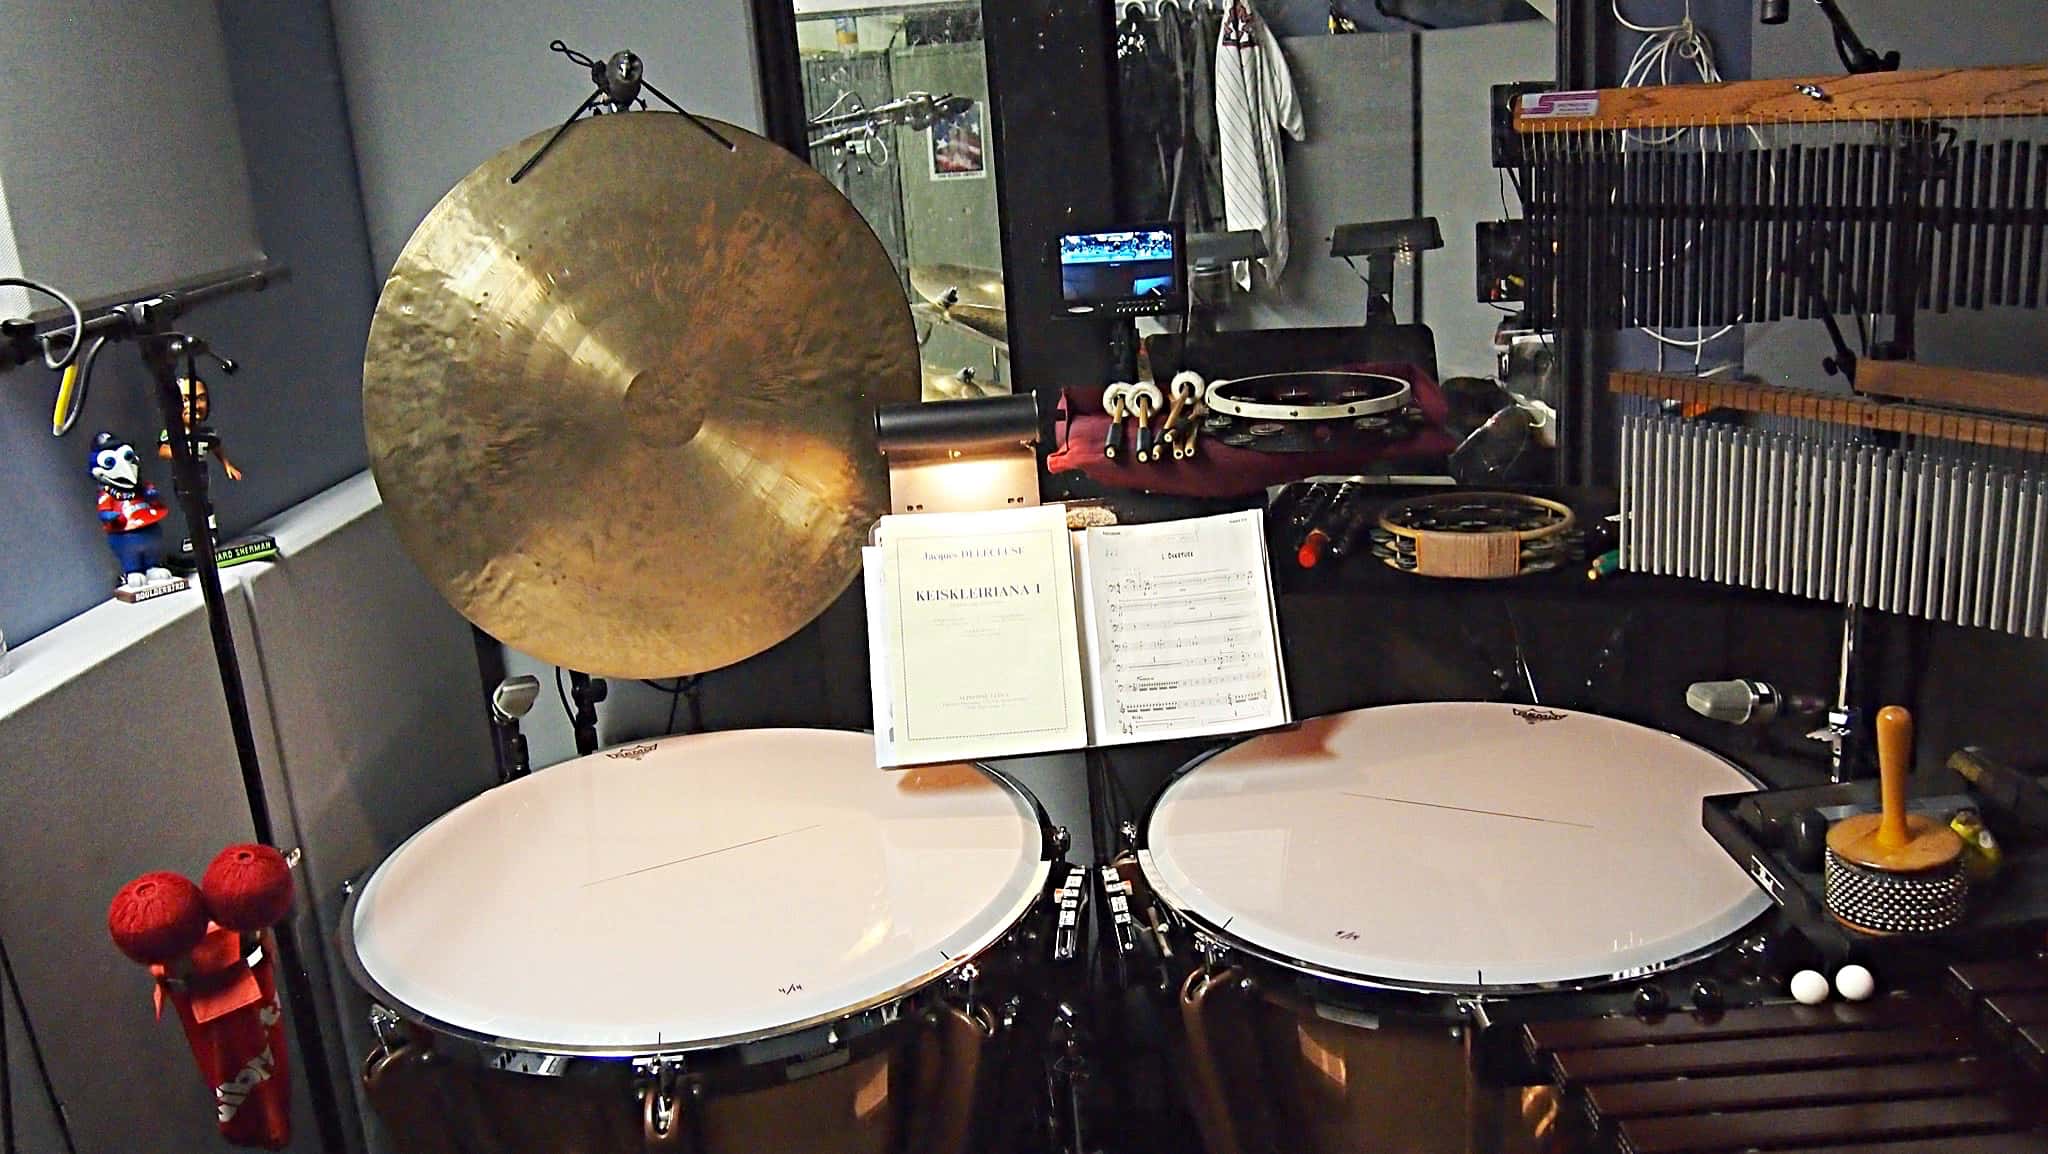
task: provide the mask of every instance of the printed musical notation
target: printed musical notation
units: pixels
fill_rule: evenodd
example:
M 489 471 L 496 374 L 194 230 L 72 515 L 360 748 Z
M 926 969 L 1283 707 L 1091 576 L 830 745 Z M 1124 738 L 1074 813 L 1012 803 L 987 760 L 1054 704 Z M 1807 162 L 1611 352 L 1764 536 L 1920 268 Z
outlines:
M 1091 601 L 1098 740 L 1136 741 L 1235 732 L 1284 724 L 1287 718 L 1262 525 L 1255 512 L 1174 523 L 1091 530 L 1087 558 Z

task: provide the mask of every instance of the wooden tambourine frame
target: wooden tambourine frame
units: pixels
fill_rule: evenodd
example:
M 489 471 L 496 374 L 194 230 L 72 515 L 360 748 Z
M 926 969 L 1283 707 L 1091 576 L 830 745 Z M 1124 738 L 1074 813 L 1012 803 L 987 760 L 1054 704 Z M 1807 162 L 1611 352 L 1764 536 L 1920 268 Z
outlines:
M 1558 537 L 1574 528 L 1576 517 L 1570 507 L 1556 501 L 1516 494 L 1463 492 L 1430 496 L 1399 502 L 1384 509 L 1378 523 L 1380 529 L 1394 538 L 1412 540 L 1415 565 L 1411 572 L 1425 576 L 1471 579 L 1493 579 L 1519 576 L 1523 571 L 1522 557 L 1527 543 Z M 1550 511 L 1560 517 L 1556 523 L 1532 530 L 1503 530 L 1473 533 L 1420 530 L 1395 522 L 1401 512 L 1436 506 L 1467 503 L 1485 499 L 1505 505 L 1518 504 Z

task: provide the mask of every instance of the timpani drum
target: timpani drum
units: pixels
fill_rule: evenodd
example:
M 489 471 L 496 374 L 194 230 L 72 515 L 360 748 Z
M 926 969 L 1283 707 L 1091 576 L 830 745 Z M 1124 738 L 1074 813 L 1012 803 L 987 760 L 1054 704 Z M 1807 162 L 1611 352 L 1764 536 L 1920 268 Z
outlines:
M 1701 829 L 1701 797 L 1757 788 L 1729 762 L 1667 734 L 1593 715 L 1485 702 L 1381 707 L 1312 720 L 1291 731 L 1260 735 L 1196 762 L 1163 791 L 1141 834 L 1137 863 L 1189 970 L 1177 978 L 1183 1079 L 1209 1154 L 1377 1152 L 1415 1154 L 1558 1148 L 1554 1101 L 1497 1077 L 1479 1039 L 1513 1034 L 1485 1027 L 1535 1016 L 1586 1012 L 1589 990 L 1623 1006 L 1638 982 L 1707 960 L 1771 906 L 1767 898 Z
M 996 1003 L 1043 896 L 1058 847 L 1037 805 L 1008 780 L 969 764 L 884 774 L 874 768 L 872 737 L 854 733 L 781 729 L 686 736 L 606 750 L 497 787 L 448 813 L 402 844 L 351 898 L 341 926 L 342 955 L 374 1002 L 380 1045 L 365 1065 L 366 1094 L 399 1150 L 417 1154 L 814 1151 L 826 1154 L 957 1152 L 975 1148 L 976 1097 L 1005 1014 Z

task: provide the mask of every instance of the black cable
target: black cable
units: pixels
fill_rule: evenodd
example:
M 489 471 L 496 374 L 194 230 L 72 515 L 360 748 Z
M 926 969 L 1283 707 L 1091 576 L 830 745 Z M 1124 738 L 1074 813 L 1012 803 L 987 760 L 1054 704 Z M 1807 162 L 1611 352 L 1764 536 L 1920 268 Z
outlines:
M 7 997 L 0 993 L 0 1154 L 16 1154 L 16 1143 L 13 1089 L 7 1035 L 8 1028 Z
M 20 1022 L 37 1073 L 43 1083 L 47 1102 L 66 1154 L 77 1154 L 77 1147 L 71 1132 L 66 1113 L 56 1093 L 54 1084 L 51 1080 L 39 1041 L 28 1013 L 4 940 L 0 938 L 0 978 L 4 978 L 5 990 L 0 996 L 0 1027 L 4 1027 L 4 1005 L 8 1001 L 21 1008 Z M 11 1094 L 7 1099 L 11 1109 Z
M 575 711 L 571 706 L 566 693 L 563 682 L 563 669 L 557 665 L 554 675 L 555 685 L 562 710 L 573 727 L 575 723 Z

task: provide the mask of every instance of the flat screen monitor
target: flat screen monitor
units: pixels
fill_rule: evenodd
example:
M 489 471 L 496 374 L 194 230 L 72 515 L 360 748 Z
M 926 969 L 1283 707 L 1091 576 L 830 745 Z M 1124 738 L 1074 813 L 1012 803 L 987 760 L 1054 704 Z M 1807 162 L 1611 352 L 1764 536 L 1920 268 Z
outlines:
M 1186 301 L 1181 227 L 1169 224 L 1063 235 L 1058 242 L 1062 311 L 1068 315 L 1140 316 L 1180 312 Z

